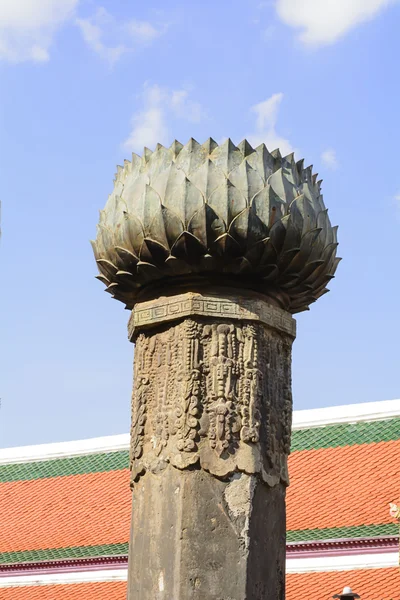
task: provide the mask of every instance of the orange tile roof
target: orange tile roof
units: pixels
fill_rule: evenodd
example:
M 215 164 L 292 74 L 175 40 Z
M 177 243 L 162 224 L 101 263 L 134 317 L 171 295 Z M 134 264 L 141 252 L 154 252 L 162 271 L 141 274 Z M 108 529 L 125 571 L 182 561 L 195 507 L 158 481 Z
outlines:
M 2 534 L 0 538 L 0 553 L 14 553 L 24 551 L 107 545 L 127 543 L 129 538 L 131 499 L 128 470 L 119 468 L 114 470 L 0 482 L 0 511 L 2 523 Z M 308 539 L 303 530 L 317 530 L 314 539 L 324 538 L 319 529 L 372 525 L 394 524 L 389 514 L 388 503 L 392 500 L 398 500 L 400 475 L 400 463 L 392 458 L 400 455 L 400 440 L 312 450 L 295 451 L 289 458 L 291 481 L 287 496 L 288 531 L 292 532 L 298 530 L 300 535 L 298 539 Z M 117 455 L 107 455 L 107 461 L 117 460 Z M 14 558 L 7 559 L 4 554 L 3 562 L 14 562 Z
M 393 522 L 389 514 L 388 503 L 397 498 L 399 492 L 400 470 L 400 462 L 394 458 L 400 456 L 400 440 L 351 446 L 294 452 L 289 458 L 289 470 L 291 481 L 287 496 L 287 526 L 289 530 L 296 530 L 350 526 L 369 524 L 381 524 Z
M 349 571 L 329 572 L 297 574 L 288 574 L 287 579 L 287 587 L 286 596 L 287 600 L 330 600 L 333 595 L 342 591 L 345 586 L 349 586 L 360 595 L 361 600 L 400 600 L 400 568 L 388 568 L 370 569 Z
M 100 583 L 90 583 L 59 585 L 28 586 L 24 587 L 0 588 L 0 596 L 1 600 L 125 600 L 126 596 L 126 582 L 102 582 Z
M 7 483 L 2 484 L 0 490 L 0 509 L 2 534 L 0 538 L 0 552 L 16 551 L 29 549 L 56 548 L 71 546 L 97 545 L 124 542 L 128 540 L 131 509 L 131 493 L 129 487 L 129 471 L 118 471 Z

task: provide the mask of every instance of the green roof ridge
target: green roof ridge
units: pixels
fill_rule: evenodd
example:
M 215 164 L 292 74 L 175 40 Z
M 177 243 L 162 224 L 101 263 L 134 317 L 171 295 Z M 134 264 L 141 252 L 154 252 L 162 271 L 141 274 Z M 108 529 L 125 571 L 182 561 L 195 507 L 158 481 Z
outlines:
M 0 483 L 69 476 L 128 469 L 129 465 L 129 450 L 122 450 L 60 458 L 21 463 L 13 463 L 0 465 Z M 335 424 L 317 427 L 295 430 L 292 435 L 291 451 L 293 452 L 341 447 L 399 440 L 400 436 L 400 417 L 381 421 Z
M 113 452 L 92 454 L 26 463 L 17 463 L 0 465 L 0 482 L 5 482 L 31 480 L 103 472 L 121 470 L 129 468 L 129 451 L 115 451 Z
M 400 417 L 381 421 L 335 424 L 319 427 L 295 430 L 292 435 L 291 452 L 316 449 L 341 447 L 382 442 L 393 441 L 400 439 Z
M 122 543 L 91 546 L 83 546 L 37 550 L 17 551 L 0 553 L 0 564 L 32 562 L 36 562 L 54 560 L 88 558 L 107 556 L 128 555 L 128 542 Z
M 128 555 L 128 542 L 122 543 L 88 546 L 82 546 L 8 552 L 0 553 L 0 564 L 13 564 L 44 561 L 100 557 L 105 556 Z M 369 538 L 383 536 L 399 536 L 398 526 L 395 522 L 390 524 L 374 525 L 365 525 L 359 526 L 318 529 L 293 530 L 287 532 L 287 542 L 301 542 L 345 538 L 355 539 L 358 538 Z
M 292 530 L 287 532 L 287 542 L 301 542 L 323 540 L 343 538 L 348 538 L 352 539 L 359 538 L 369 538 L 383 536 L 399 536 L 399 531 L 398 524 L 394 523 L 389 524 L 352 526 L 318 529 Z

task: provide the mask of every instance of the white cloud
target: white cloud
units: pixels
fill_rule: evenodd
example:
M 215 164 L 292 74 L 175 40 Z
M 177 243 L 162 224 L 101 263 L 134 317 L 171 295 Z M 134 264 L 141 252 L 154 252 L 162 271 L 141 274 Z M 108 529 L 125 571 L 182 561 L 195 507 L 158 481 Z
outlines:
M 256 114 L 256 122 L 254 132 L 246 136 L 248 140 L 253 146 L 257 146 L 264 142 L 270 151 L 279 148 L 283 156 L 293 151 L 290 141 L 279 134 L 276 129 L 276 125 L 280 106 L 283 98 L 283 93 L 276 93 L 266 100 L 259 103 L 251 107 L 251 111 Z
M 160 88 L 157 84 L 150 86 L 146 83 L 143 94 L 143 100 L 144 108 L 133 116 L 132 121 L 132 130 L 124 145 L 127 149 L 135 151 L 140 151 L 145 147 L 154 148 L 158 142 L 165 142 L 168 134 L 168 129 L 166 124 L 165 105 L 164 101 L 165 97 L 165 91 Z
M 135 42 L 144 44 L 151 43 L 155 39 L 161 35 L 165 31 L 166 27 L 164 26 L 157 30 L 151 23 L 144 21 L 140 21 L 132 20 L 125 25 L 125 29 L 132 37 Z
M 395 3 L 399 0 L 276 0 L 276 10 L 279 18 L 286 24 L 300 30 L 299 37 L 300 41 L 309 46 L 319 46 L 333 43 L 359 24 L 373 19 L 380 12 L 390 5 Z
M 49 59 L 49 52 L 55 32 L 68 20 L 72 17 L 79 0 L 0 0 L 0 60 L 16 63 L 25 61 L 44 62 Z
M 322 152 L 321 157 L 322 163 L 328 168 L 332 170 L 333 170 L 337 169 L 339 165 L 338 162 L 335 149 L 329 148 Z
M 186 119 L 188 121 L 194 123 L 200 122 L 203 115 L 203 111 L 200 103 L 192 101 L 189 96 L 192 89 L 187 87 L 183 89 L 172 91 L 170 99 L 171 107 L 177 117 Z
M 100 6 L 93 17 L 84 19 L 80 18 L 76 19 L 76 23 L 80 29 L 84 40 L 91 49 L 108 62 L 113 63 L 124 53 L 127 52 L 125 46 L 121 44 L 108 46 L 104 42 L 104 30 L 108 30 L 115 27 L 115 23 L 114 18 L 103 8 Z
M 143 109 L 136 113 L 132 119 L 132 128 L 128 137 L 124 143 L 124 147 L 130 151 L 134 151 L 141 152 L 145 146 L 152 149 L 158 143 L 169 144 L 169 131 L 167 123 L 173 117 L 191 122 L 199 122 L 203 116 L 203 111 L 200 104 L 190 99 L 190 88 L 184 88 L 175 90 L 171 90 L 161 87 L 156 84 L 151 84 L 145 83 L 142 97 L 143 101 Z
M 111 64 L 115 63 L 123 54 L 130 52 L 138 48 L 151 44 L 154 40 L 165 32 L 167 26 L 162 26 L 158 29 L 153 25 L 146 21 L 131 20 L 126 22 L 120 22 L 113 17 L 105 8 L 99 7 L 94 15 L 88 18 L 77 18 L 76 23 L 80 29 L 83 37 L 89 47 L 102 58 Z
M 397 194 L 394 195 L 391 201 L 391 205 L 395 208 L 394 209 L 396 216 L 397 219 L 400 220 L 400 189 Z

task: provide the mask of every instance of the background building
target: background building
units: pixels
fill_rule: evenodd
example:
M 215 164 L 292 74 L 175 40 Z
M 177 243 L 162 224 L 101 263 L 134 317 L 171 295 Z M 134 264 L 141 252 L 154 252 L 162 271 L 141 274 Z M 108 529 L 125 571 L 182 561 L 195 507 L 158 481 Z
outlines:
M 400 494 L 400 400 L 295 411 L 291 454 L 289 462 L 291 482 L 287 497 L 287 600 L 308 599 L 327 600 L 348 585 L 365 600 L 400 600 L 399 525 L 389 514 L 389 502 L 398 501 Z M 124 600 L 126 591 L 127 559 L 131 504 L 128 465 L 128 434 L 71 442 L 0 450 L 0 596 L 1 600 Z M 146 569 L 146 555 L 137 558 Z

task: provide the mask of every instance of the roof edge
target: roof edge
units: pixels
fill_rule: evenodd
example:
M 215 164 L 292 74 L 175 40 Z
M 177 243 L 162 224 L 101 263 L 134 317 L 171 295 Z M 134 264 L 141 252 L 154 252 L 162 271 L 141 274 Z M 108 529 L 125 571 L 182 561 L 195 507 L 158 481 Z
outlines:
M 366 538 L 345 538 L 291 542 L 286 542 L 286 558 L 298 557 L 338 555 L 343 556 L 352 554 L 373 553 L 386 553 L 396 551 L 399 545 L 399 536 L 379 536 Z M 0 578 L 14 574 L 25 574 L 67 572 L 113 569 L 117 567 L 128 567 L 128 553 L 111 555 L 98 555 L 79 557 L 4 563 L 0 563 Z
M 128 564 L 128 554 L 123 555 L 84 557 L 69 559 L 64 559 L 41 561 L 34 561 L 23 563 L 9 563 L 0 565 L 0 583 L 3 577 L 8 577 L 14 575 L 31 575 L 42 574 L 65 573 L 84 571 L 100 571 L 111 570 L 119 568 L 127 568 Z
M 92 570 L 86 571 L 78 570 L 61 572 L 57 571 L 46 573 L 41 573 L 39 578 L 37 573 L 31 574 L 19 574 L 0 578 L 0 588 L 24 587 L 28 586 L 63 585 L 67 584 L 96 583 L 127 581 L 127 575 L 128 571 L 126 566 L 122 565 L 118 565 L 113 569 Z
M 376 538 L 327 540 L 286 544 L 286 562 L 289 572 L 321 571 L 386 567 L 395 565 L 399 540 L 397 536 Z M 128 554 L 110 556 L 99 556 L 20 563 L 10 563 L 0 565 L 0 588 L 18 585 L 32 585 L 36 580 L 42 584 L 67 583 L 75 583 L 79 581 L 101 581 L 124 580 L 124 572 L 128 566 Z
M 362 538 L 343 538 L 294 542 L 288 542 L 286 545 L 286 553 L 287 557 L 294 556 L 298 558 L 304 558 L 310 556 L 344 556 L 354 554 L 363 554 L 396 552 L 399 547 L 399 536 L 378 536 L 380 537 Z
M 129 433 L 72 441 L 15 447 L 0 449 L 0 464 L 24 463 L 92 454 L 129 450 Z M 299 410 L 293 411 L 293 430 L 323 427 L 341 423 L 355 423 L 371 421 L 387 420 L 396 417 L 400 417 L 400 399 L 394 400 L 343 405 L 322 408 Z
M 314 428 L 343 423 L 358 423 L 362 422 L 386 420 L 400 416 L 400 399 L 386 401 L 372 402 L 333 406 L 329 407 L 294 411 L 293 416 L 293 430 Z
M 129 449 L 129 433 L 73 441 L 15 447 L 0 449 L 0 464 L 24 463 L 70 457 L 91 454 L 105 453 L 110 452 L 125 451 Z
M 287 559 L 286 564 L 286 574 L 314 572 L 350 571 L 371 569 L 390 568 L 394 568 L 398 569 L 398 552 L 375 552 L 373 553 L 361 553 L 334 555 L 324 555 L 304 557 L 292 557 Z

